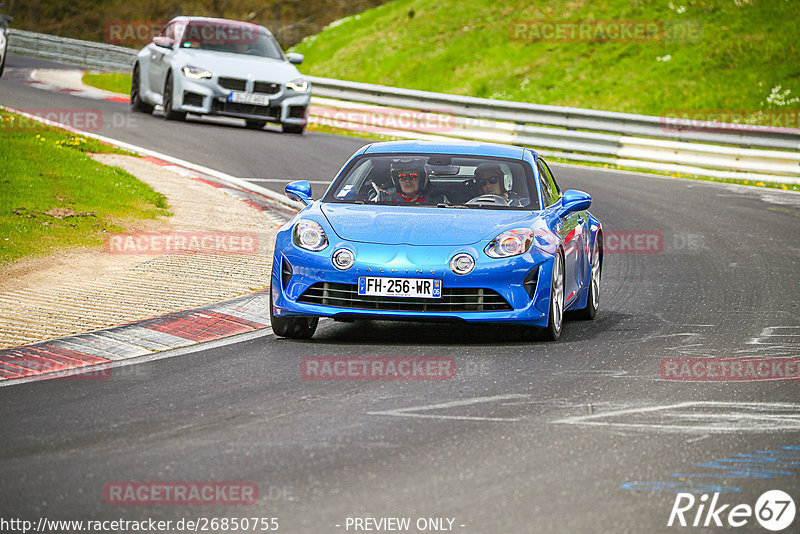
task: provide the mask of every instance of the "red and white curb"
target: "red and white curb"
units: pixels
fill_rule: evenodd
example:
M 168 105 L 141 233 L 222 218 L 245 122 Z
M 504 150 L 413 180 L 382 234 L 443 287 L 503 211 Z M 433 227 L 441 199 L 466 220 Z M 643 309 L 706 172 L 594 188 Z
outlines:
M 241 297 L 191 310 L 171 313 L 150 319 L 90 332 L 72 335 L 19 347 L 0 350 L 0 385 L 8 385 L 40 379 L 57 378 L 105 377 L 113 367 L 146 361 L 158 353 L 225 338 L 238 334 L 251 333 L 269 327 L 269 290 L 262 290 Z M 290 220 L 302 205 L 274 192 L 221 172 L 147 149 L 81 130 L 9 107 L 0 106 L 2 109 L 106 143 L 142 155 L 146 160 L 217 188 L 257 209 L 278 225 Z M 90 92 L 34 82 L 30 82 L 37 87 L 92 98 L 100 98 Z M 106 100 L 128 101 L 119 97 L 102 97 Z
M 161 352 L 259 330 L 269 327 L 269 290 L 263 290 L 219 303 L 91 332 L 72 335 L 20 347 L 0 350 L 0 384 L 9 381 L 16 383 L 38 379 L 59 378 L 107 377 L 114 366 L 130 359 L 138 359 Z

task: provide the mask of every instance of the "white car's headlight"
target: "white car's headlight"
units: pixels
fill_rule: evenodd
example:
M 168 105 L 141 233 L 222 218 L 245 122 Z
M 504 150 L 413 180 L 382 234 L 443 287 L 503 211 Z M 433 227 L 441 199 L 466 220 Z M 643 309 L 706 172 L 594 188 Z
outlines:
M 309 84 L 307 80 L 300 78 L 289 82 L 286 84 L 287 88 L 291 89 L 297 92 L 305 92 L 309 90 Z
M 208 79 L 212 78 L 213 74 L 207 70 L 196 67 L 189 65 L 185 65 L 182 69 L 183 74 L 188 78 L 193 79 Z
M 515 229 L 504 232 L 491 241 L 485 248 L 485 253 L 492 258 L 504 258 L 519 255 L 525 253 L 529 249 L 534 237 L 531 229 L 524 228 L 522 229 Z
M 328 239 L 322 227 L 316 222 L 304 219 L 300 219 L 295 225 L 293 232 L 293 240 L 294 244 L 304 249 L 312 251 L 320 251 L 328 246 Z

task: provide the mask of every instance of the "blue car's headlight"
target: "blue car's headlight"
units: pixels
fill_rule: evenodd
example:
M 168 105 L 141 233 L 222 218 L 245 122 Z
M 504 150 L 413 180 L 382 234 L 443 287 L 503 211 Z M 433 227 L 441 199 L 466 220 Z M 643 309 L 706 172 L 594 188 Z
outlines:
M 504 232 L 491 241 L 484 250 L 487 255 L 493 258 L 504 258 L 519 255 L 525 253 L 530 247 L 533 240 L 533 230 L 526 228 L 521 229 L 515 229 Z
M 304 249 L 312 251 L 320 251 L 324 249 L 328 246 L 328 239 L 322 227 L 317 223 L 311 220 L 301 219 L 295 225 L 293 232 L 293 240 L 294 244 Z
M 291 89 L 297 92 L 306 92 L 309 88 L 308 80 L 301 78 L 291 81 L 286 84 L 287 88 Z
M 183 74 L 188 78 L 193 79 L 210 79 L 213 75 L 210 71 L 189 65 L 185 65 L 182 69 Z

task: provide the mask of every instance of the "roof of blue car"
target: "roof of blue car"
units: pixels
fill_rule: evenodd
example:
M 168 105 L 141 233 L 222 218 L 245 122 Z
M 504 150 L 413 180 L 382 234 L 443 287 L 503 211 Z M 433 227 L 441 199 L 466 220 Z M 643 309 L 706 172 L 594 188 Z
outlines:
M 522 159 L 524 148 L 515 146 L 477 142 L 463 142 L 401 141 L 394 141 L 370 144 L 363 153 L 375 154 L 384 153 L 424 153 L 461 154 L 478 156 L 501 157 L 516 159 Z

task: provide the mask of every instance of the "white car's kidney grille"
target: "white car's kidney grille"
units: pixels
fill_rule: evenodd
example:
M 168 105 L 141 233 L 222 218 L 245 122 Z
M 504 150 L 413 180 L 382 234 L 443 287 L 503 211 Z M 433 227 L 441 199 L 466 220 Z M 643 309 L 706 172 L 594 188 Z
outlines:
M 220 77 L 218 80 L 218 84 L 222 87 L 226 89 L 234 90 L 239 91 L 245 91 L 246 87 L 246 80 L 244 79 L 225 77 Z
M 256 81 L 254 84 L 254 93 L 274 94 L 278 93 L 280 89 L 280 85 L 276 83 L 271 82 Z
M 411 298 L 359 295 L 357 286 L 353 284 L 322 282 L 314 284 L 296 300 L 301 303 L 314 304 L 342 308 L 364 310 L 425 312 L 464 312 L 507 311 L 512 309 L 509 303 L 494 290 L 482 288 L 442 288 L 442 298 Z

